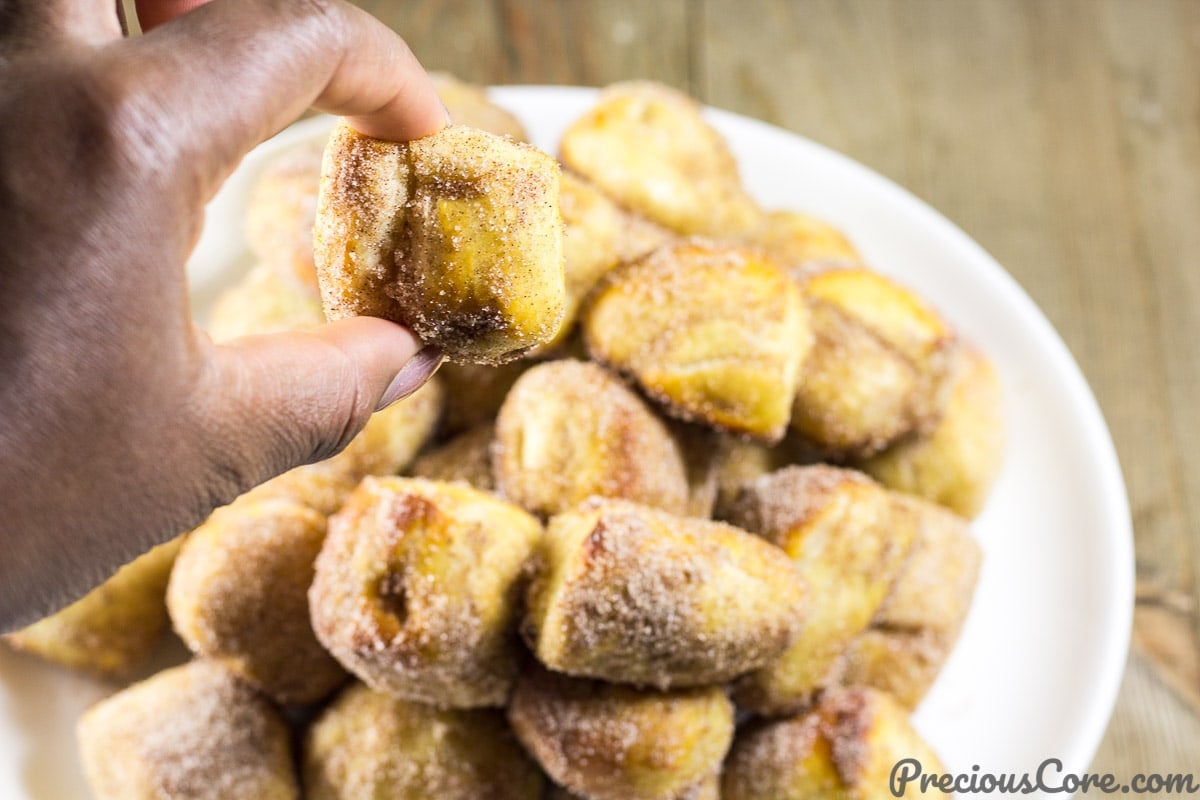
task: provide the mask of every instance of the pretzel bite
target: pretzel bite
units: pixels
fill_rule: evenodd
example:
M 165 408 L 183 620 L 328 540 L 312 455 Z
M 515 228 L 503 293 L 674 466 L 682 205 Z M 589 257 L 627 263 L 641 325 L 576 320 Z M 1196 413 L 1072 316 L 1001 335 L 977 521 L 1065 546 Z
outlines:
M 504 705 L 516 674 L 516 617 L 523 569 L 542 533 L 540 522 L 520 509 L 465 485 L 395 477 L 365 479 L 342 510 L 330 520 L 329 534 L 316 562 L 316 575 L 309 594 L 313 625 L 319 641 L 348 669 L 374 688 L 405 699 L 446 708 L 462 708 Z
M 364 427 L 339 454 L 320 462 L 295 468 L 256 487 L 240 497 L 237 502 L 281 499 L 297 501 L 325 515 L 329 515 L 338 510 L 363 477 L 370 475 L 392 475 L 406 468 L 436 430 L 445 394 L 439 378 L 435 377 L 410 396 L 372 415 Z
M 861 266 L 862 259 L 850 242 L 838 229 L 820 219 L 801 212 L 784 210 L 770 212 L 764 215 L 761 226 L 747 238 L 765 250 L 795 278 L 802 279 L 815 272 L 825 271 L 832 268 Z
M 314 575 L 313 564 L 326 534 L 326 517 L 309 508 L 283 499 L 237 504 L 219 510 L 189 535 L 172 573 L 166 600 L 174 627 L 190 649 L 201 656 L 223 663 L 234 674 L 281 704 L 305 704 L 318 701 L 339 685 L 347 676 L 340 666 L 320 645 L 311 628 L 307 592 Z
M 264 264 L 259 264 L 217 298 L 210 312 L 206 329 L 215 341 L 222 342 L 242 336 L 267 334 L 297 330 L 312 330 L 325 323 L 325 319 L 319 299 Z
M 583 321 L 587 346 L 592 356 L 631 376 L 670 413 L 681 418 L 768 441 L 778 441 L 786 430 L 799 369 L 812 340 L 799 291 L 779 267 L 756 251 L 733 245 L 689 241 L 664 246 L 642 259 L 614 270 L 595 291 Z
M 76 731 L 84 769 L 95 800 L 228 800 L 233 797 L 260 800 L 298 800 L 299 792 L 293 770 L 287 726 L 275 708 L 226 669 L 213 662 L 197 661 L 164 671 L 97 704 L 82 716 Z
M 758 537 L 722 523 L 679 517 L 623 501 L 595 499 L 552 519 L 539 550 L 539 576 L 531 584 L 522 632 L 538 660 L 556 671 L 613 682 L 653 685 L 661 689 L 721 683 L 772 662 L 792 641 L 800 629 L 804 596 L 787 554 Z
M 670 240 L 673 234 L 665 229 L 625 210 L 612 201 L 590 182 L 570 172 L 563 172 L 560 201 L 564 224 L 564 256 L 567 308 L 564 323 L 557 340 L 563 340 L 571 330 L 585 299 L 601 278 L 619 264 L 636 259 Z
M 501 712 L 492 710 L 443 710 L 395 698 L 358 684 L 349 687 L 326 709 L 308 731 L 304 749 L 304 787 L 307 800 L 363 800 L 376 797 L 397 800 L 541 800 L 544 784 L 542 775 L 515 740 Z
M 718 773 L 691 787 L 671 796 L 669 800 L 720 800 L 720 779 Z M 589 800 L 589 798 L 572 792 L 562 787 L 554 786 L 551 791 L 548 800 Z
M 883 277 L 864 268 L 825 271 L 805 282 L 805 295 L 810 307 L 815 345 L 801 370 L 791 422 L 794 430 L 831 454 L 865 456 L 877 452 L 911 431 L 926 432 L 939 420 L 946 398 L 955 337 L 946 323 L 916 295 Z
M 284 280 L 294 282 L 298 288 L 316 297 L 318 290 L 314 263 L 312 233 L 316 210 L 324 141 L 308 141 L 290 147 L 271 160 L 264 168 L 250 194 L 246 210 L 246 241 L 253 254 Z
M 721 797 L 725 800 L 886 800 L 892 797 L 889 778 L 895 765 L 906 758 L 917 758 L 926 773 L 943 773 L 946 769 L 913 728 L 904 709 L 885 693 L 860 688 L 827 692 L 815 708 L 798 717 L 755 725 L 739 731 L 722 774 Z M 908 783 L 902 797 L 923 797 L 918 784 Z M 943 793 L 934 791 L 928 796 L 945 797 Z
M 591 800 L 671 800 L 688 796 L 685 791 L 710 778 L 718 770 L 733 736 L 733 706 L 721 690 L 715 687 L 657 692 L 570 678 L 538 669 L 522 674 L 508 710 L 510 722 L 520 741 L 556 783 Z
M 938 503 L 967 518 L 974 518 L 982 509 L 1002 463 L 1005 434 L 1000 382 L 988 358 L 975 347 L 963 347 L 956 361 L 947 403 L 940 422 L 925 435 L 916 434 L 901 440 L 883 452 L 861 462 L 859 466 L 889 488 L 919 496 Z
M 490 423 L 483 423 L 416 458 L 410 471 L 412 476 L 441 481 L 462 481 L 481 491 L 492 492 L 495 488 L 491 459 L 491 449 L 494 438 L 494 426 Z
M 127 678 L 151 655 L 168 623 L 164 599 L 168 578 L 182 539 L 177 538 L 149 551 L 121 568 L 105 582 L 71 605 L 25 628 L 2 637 L 7 644 L 56 664 L 109 679 Z
M 313 249 L 313 236 L 325 141 L 310 141 L 291 146 L 265 166 L 252 191 L 247 205 L 246 230 L 247 244 L 259 260 L 269 265 L 272 270 L 315 296 L 319 292 Z M 524 128 L 512 114 L 488 101 L 485 88 L 463 82 L 445 73 L 434 73 L 432 77 L 441 100 L 456 123 L 520 140 L 527 138 Z
M 480 424 L 493 422 L 506 396 L 515 382 L 531 364 L 527 361 L 517 361 L 498 366 L 444 363 L 437 373 L 445 386 L 445 410 L 441 427 L 443 433 L 451 435 L 465 431 Z
M 571 125 L 560 142 L 560 156 L 567 167 L 590 180 L 625 207 L 683 235 L 739 236 L 756 229 L 762 213 L 741 185 L 737 165 L 724 138 L 704 120 L 699 103 L 668 86 L 646 82 L 616 83 L 602 91 L 598 104 Z
M 848 685 L 868 685 L 888 692 L 907 708 L 915 708 L 930 687 L 953 648 L 970 607 L 978 575 L 981 558 L 979 546 L 971 536 L 964 520 L 932 503 L 894 493 L 893 502 L 916 517 L 918 524 L 915 540 L 907 558 L 869 628 L 848 648 L 843 682 Z
M 501 136 L 507 136 L 518 141 L 526 141 L 528 137 L 524 127 L 514 114 L 489 101 L 485 87 L 463 81 L 450 74 L 442 72 L 431 72 L 430 76 L 438 94 L 454 123 L 471 127 Z
M 760 535 L 785 550 L 795 563 L 798 578 L 815 601 L 810 604 L 798 638 L 777 660 L 737 681 L 735 696 L 739 705 L 758 713 L 775 715 L 791 713 L 810 704 L 816 691 L 837 683 L 844 653 L 854 639 L 868 627 L 883 602 L 911 547 L 917 523 L 911 512 L 894 504 L 890 493 L 870 479 L 854 471 L 819 465 L 807 467 L 788 467 L 744 485 L 728 514 L 730 522 Z
M 598 364 L 563 359 L 530 368 L 512 388 L 497 418 L 493 460 L 495 479 L 502 494 L 534 514 L 549 515 L 568 510 L 592 495 L 632 500 L 682 514 L 688 504 L 688 483 L 680 453 L 668 430 L 639 397 Z
M 337 319 L 355 315 L 379 316 L 407 325 L 428 344 L 440 347 L 453 362 L 502 363 L 555 338 L 563 319 L 565 299 L 561 213 L 558 206 L 559 167 L 553 159 L 534 148 L 464 126 L 454 126 L 410 143 L 385 142 L 360 135 L 343 122 L 334 130 L 325 154 L 314 241 L 318 277 L 327 318 Z

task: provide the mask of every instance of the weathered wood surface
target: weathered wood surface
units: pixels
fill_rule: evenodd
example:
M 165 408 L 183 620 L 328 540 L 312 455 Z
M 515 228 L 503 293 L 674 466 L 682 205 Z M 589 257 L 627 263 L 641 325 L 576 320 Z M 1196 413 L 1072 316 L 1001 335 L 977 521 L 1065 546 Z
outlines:
M 614 0 L 610 2 L 517 0 L 363 0 L 360 4 L 400 31 L 426 64 L 481 83 L 551 83 L 597 85 L 640 76 L 687 89 L 706 102 L 774 122 L 835 148 L 900 182 L 950 217 L 1000 260 L 1042 307 L 1070 345 L 1100 400 L 1121 456 L 1134 513 L 1139 584 L 1133 653 L 1116 712 L 1093 768 L 1127 776 L 1144 771 L 1200 771 L 1200 284 L 1200 3 L 1189 0 L 971 0 Z

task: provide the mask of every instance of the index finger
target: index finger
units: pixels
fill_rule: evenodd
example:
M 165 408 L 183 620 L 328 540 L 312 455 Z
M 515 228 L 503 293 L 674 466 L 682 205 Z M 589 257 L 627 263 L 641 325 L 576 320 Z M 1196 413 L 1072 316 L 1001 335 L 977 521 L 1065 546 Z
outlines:
M 349 117 L 351 125 L 366 135 L 403 142 L 435 133 L 447 124 L 445 111 L 432 82 L 402 38 L 371 16 L 340 0 L 215 0 L 136 39 L 126 40 L 109 49 L 113 67 L 136 83 L 128 89 L 140 102 L 129 103 L 139 117 L 140 135 L 153 137 L 156 155 L 197 170 L 206 196 L 211 194 L 250 148 L 286 126 L 310 106 Z

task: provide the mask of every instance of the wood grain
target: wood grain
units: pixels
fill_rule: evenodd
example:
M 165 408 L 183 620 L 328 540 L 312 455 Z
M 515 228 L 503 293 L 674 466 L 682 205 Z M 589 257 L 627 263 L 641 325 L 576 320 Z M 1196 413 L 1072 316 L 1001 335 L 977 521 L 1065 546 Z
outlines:
M 1133 651 L 1116 712 L 1093 768 L 1126 777 L 1142 770 L 1200 772 L 1200 393 L 1200 3 L 1189 0 L 808 0 L 522 1 L 410 0 L 404 3 L 365 0 L 361 4 L 399 30 L 426 64 L 479 82 L 601 84 L 637 76 L 683 87 L 707 102 L 774 122 L 832 146 L 907 186 L 964 228 L 1014 274 L 1063 334 L 1100 400 L 1122 460 L 1134 515 L 1139 582 Z

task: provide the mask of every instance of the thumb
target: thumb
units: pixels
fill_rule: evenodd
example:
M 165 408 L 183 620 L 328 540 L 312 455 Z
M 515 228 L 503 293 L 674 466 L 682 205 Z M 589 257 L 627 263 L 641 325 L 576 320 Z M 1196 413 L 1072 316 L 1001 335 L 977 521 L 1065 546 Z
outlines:
M 248 337 L 213 347 L 197 401 L 206 442 L 205 455 L 217 486 L 234 496 L 295 466 L 327 458 L 339 452 L 360 431 L 373 412 L 416 391 L 441 366 L 442 354 L 435 348 L 423 348 L 415 336 L 401 326 L 380 319 L 363 317 L 336 321 L 316 331 Z

